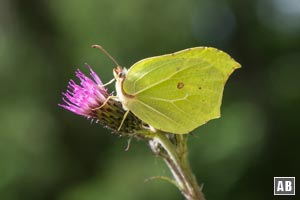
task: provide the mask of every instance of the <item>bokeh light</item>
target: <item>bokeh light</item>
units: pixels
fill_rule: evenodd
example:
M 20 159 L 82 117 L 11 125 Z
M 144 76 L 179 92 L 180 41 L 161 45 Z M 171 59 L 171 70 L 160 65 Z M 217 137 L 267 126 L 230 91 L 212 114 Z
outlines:
M 74 77 L 74 71 L 78 68 L 87 73 L 84 63 L 89 63 L 105 83 L 113 78 L 112 70 L 115 66 L 102 52 L 90 48 L 90 44 L 102 44 L 122 66 L 129 67 L 137 61 L 147 57 L 159 55 L 197 46 L 213 46 L 221 49 L 233 56 L 243 66 L 231 76 L 225 87 L 221 118 L 212 121 L 194 131 L 189 140 L 191 165 L 199 182 L 204 183 L 203 190 L 208 199 L 273 199 L 273 176 L 295 176 L 299 169 L 299 137 L 298 130 L 300 93 L 299 89 L 300 25 L 300 4 L 298 0 L 255 0 L 251 1 L 181 0 L 152 1 L 144 0 L 77 1 L 65 0 L 35 0 L 31 1 L 13 0 L 2 0 L 0 4 L 0 80 L 1 88 L 0 111 L 0 200 L 89 200 L 104 199 L 108 200 L 173 199 L 183 199 L 175 187 L 166 182 L 154 181 L 144 183 L 144 179 L 157 175 L 170 176 L 168 169 L 160 159 L 152 155 L 146 142 L 133 140 L 130 151 L 126 152 L 127 138 L 120 138 L 104 128 L 85 119 L 72 114 L 57 106 L 61 101 L 61 92 L 65 90 L 68 80 Z M 110 92 L 114 91 L 114 85 L 109 85 Z

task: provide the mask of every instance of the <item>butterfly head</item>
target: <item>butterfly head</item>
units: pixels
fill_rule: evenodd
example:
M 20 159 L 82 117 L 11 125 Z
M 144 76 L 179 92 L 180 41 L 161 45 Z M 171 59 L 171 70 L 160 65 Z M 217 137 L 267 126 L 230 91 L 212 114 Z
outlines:
M 124 79 L 126 78 L 127 70 L 126 68 L 123 68 L 119 66 L 117 66 L 113 71 L 114 76 L 116 80 Z

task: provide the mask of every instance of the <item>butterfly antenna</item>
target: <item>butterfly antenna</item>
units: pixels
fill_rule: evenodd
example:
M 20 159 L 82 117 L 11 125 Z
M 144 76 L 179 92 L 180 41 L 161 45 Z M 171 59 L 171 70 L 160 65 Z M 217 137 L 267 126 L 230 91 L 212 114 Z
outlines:
M 93 45 L 90 47 L 95 48 L 96 48 L 100 50 L 106 55 L 118 66 L 120 66 L 116 60 L 101 46 L 99 45 Z

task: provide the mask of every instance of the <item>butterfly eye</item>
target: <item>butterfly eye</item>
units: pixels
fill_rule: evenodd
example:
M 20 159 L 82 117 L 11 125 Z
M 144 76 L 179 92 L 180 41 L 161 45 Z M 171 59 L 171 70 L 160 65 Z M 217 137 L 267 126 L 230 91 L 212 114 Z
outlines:
M 115 68 L 114 71 L 114 72 L 118 78 L 122 78 L 125 77 L 125 74 L 123 70 L 120 66 L 119 66 Z
M 118 75 L 119 78 L 122 78 L 122 72 L 119 72 Z

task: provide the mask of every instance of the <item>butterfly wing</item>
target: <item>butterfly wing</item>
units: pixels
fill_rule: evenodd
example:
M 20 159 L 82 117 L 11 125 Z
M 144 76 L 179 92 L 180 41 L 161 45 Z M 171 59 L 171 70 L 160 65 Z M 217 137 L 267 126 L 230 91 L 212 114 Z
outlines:
M 224 85 L 231 73 L 241 66 L 236 62 L 227 54 L 217 49 L 204 47 L 197 47 L 170 54 L 149 58 L 139 61 L 130 68 L 123 84 L 123 91 L 134 98 L 125 98 L 127 108 L 143 121 L 157 129 L 171 133 L 182 134 L 187 133 L 210 120 L 220 116 L 220 109 Z

